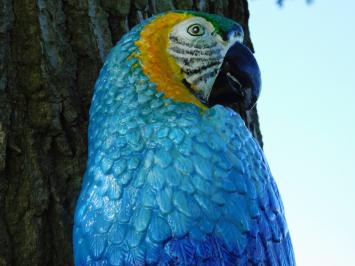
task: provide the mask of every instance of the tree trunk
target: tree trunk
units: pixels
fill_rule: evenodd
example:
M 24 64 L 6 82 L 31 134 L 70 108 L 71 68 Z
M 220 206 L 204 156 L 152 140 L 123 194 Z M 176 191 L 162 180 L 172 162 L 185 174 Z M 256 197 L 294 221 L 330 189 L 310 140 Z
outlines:
M 246 44 L 251 48 L 248 26 L 248 9 L 247 0 L 194 1 L 190 0 L 177 1 L 167 0 L 56 0 L 0 0 L 0 192 L 0 265 L 72 265 L 72 237 L 73 215 L 76 199 L 81 187 L 81 180 L 85 167 L 87 155 L 87 130 L 88 114 L 93 86 L 105 57 L 115 42 L 133 26 L 153 14 L 172 9 L 193 9 L 222 14 L 241 22 L 246 32 Z M 256 109 L 247 114 L 242 114 L 251 130 L 261 143 L 261 138 Z

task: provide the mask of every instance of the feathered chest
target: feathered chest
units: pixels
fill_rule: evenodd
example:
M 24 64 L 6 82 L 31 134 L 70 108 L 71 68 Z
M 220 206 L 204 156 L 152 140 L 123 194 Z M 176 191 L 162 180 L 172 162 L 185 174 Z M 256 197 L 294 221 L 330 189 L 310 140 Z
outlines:
M 110 258 L 110 250 L 114 248 L 127 255 L 133 250 L 139 252 L 133 257 L 139 260 L 160 260 L 165 253 L 165 246 L 171 239 L 182 239 L 188 237 L 202 244 L 208 235 L 220 239 L 227 250 L 232 251 L 236 254 L 243 253 L 247 246 L 248 233 L 256 228 L 253 219 L 261 215 L 258 199 L 260 193 L 276 197 L 272 189 L 269 192 L 266 185 L 270 177 L 257 145 L 239 116 L 221 106 L 217 106 L 204 113 L 190 104 L 172 104 L 169 100 L 161 99 L 160 105 L 154 98 L 144 103 L 150 108 L 130 112 L 125 107 L 113 114 L 107 113 L 104 118 L 91 125 L 90 149 L 88 167 L 85 178 L 86 182 L 78 204 L 77 217 L 77 236 L 89 247 L 87 252 L 91 258 Z M 279 205 L 275 205 L 275 209 L 281 212 Z

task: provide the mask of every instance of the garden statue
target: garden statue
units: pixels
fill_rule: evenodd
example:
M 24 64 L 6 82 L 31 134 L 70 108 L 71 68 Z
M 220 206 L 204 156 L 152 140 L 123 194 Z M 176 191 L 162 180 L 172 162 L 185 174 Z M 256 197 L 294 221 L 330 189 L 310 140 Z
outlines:
M 73 237 L 75 265 L 295 265 L 292 246 L 279 193 L 260 146 L 252 136 L 239 114 L 228 107 L 233 104 L 245 112 L 254 106 L 260 92 L 261 85 L 260 72 L 254 56 L 243 43 L 243 28 L 237 23 L 221 16 L 189 11 L 174 11 L 157 15 L 136 26 L 122 38 L 109 54 L 97 80 L 90 110 L 88 163 L 76 209 Z

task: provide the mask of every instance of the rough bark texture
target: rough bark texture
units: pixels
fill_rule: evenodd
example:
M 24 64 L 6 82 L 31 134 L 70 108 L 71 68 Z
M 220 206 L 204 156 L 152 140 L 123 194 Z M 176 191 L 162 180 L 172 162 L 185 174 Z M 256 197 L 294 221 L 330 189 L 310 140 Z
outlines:
M 208 0 L 204 1 L 180 0 L 42 0 L 0 0 L 0 265 L 72 265 L 72 244 L 71 240 L 74 206 L 81 184 L 81 179 L 85 168 L 88 112 L 93 86 L 104 59 L 113 44 L 134 25 L 143 19 L 160 12 L 172 9 L 193 9 L 222 14 L 241 22 L 246 32 L 246 44 L 251 47 L 248 26 L 248 9 L 247 0 Z M 243 114 L 254 135 L 261 141 L 256 109 L 247 114 Z

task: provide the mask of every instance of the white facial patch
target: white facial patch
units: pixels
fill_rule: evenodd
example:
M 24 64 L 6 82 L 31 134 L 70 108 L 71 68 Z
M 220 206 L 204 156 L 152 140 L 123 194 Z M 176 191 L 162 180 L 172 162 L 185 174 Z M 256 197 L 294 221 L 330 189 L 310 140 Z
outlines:
M 205 100 L 207 100 L 220 68 L 223 62 L 224 57 L 228 49 L 236 41 L 234 40 L 232 44 L 230 41 L 223 41 L 220 35 L 216 31 L 213 25 L 205 19 L 200 17 L 194 17 L 181 22 L 174 27 L 169 35 L 169 43 L 168 52 L 176 61 L 184 75 L 185 79 L 197 96 Z

